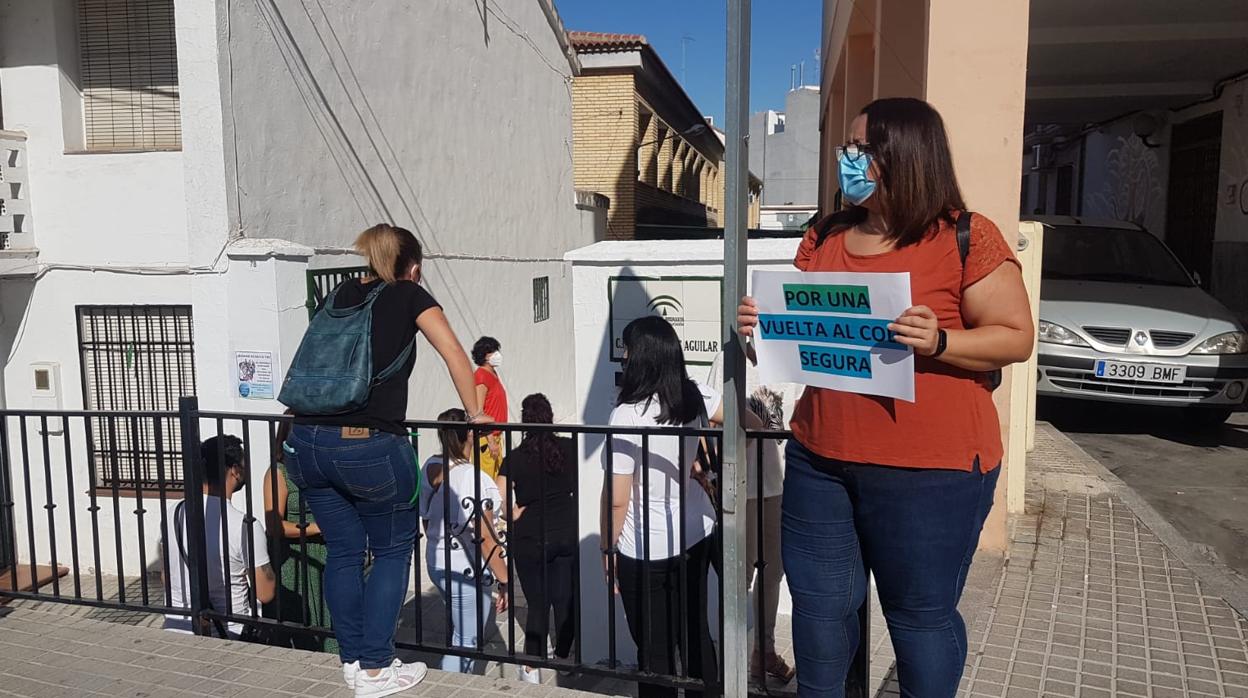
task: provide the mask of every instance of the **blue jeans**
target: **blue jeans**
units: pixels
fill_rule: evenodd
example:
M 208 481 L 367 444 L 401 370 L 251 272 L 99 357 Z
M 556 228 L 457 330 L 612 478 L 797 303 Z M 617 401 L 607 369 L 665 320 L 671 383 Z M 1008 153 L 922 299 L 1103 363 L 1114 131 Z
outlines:
M 845 680 L 859 641 L 857 611 L 865 597 L 868 567 L 873 574 L 895 651 L 902 697 L 940 698 L 956 696 L 967 653 L 966 627 L 957 607 L 982 527 L 990 509 L 1000 468 L 984 474 L 976 461 L 972 471 L 909 469 L 842 462 L 819 457 L 791 438 L 787 445 L 781 544 L 784 567 L 793 600 L 793 633 L 799 696 L 844 697 Z
M 482 584 L 479 597 L 476 581 L 460 573 L 448 573 L 443 570 L 429 570 L 430 579 L 441 592 L 444 602 L 450 609 L 452 637 L 451 646 L 477 650 L 479 623 L 488 636 L 494 623 L 494 612 L 493 587 Z M 475 659 L 444 655 L 440 669 L 445 672 L 471 674 L 475 669 Z
M 409 441 L 402 436 L 373 430 L 364 438 L 344 438 L 342 427 L 295 425 L 284 447 L 286 469 L 291 479 L 302 492 L 320 528 L 327 547 L 324 592 L 340 646 L 340 657 L 345 664 L 358 660 L 364 670 L 388 667 L 394 657 L 394 637 L 400 612 L 406 593 L 418 517 L 414 497 L 416 490 L 416 458 Z M 365 551 L 371 551 L 374 561 L 367 579 L 364 574 Z

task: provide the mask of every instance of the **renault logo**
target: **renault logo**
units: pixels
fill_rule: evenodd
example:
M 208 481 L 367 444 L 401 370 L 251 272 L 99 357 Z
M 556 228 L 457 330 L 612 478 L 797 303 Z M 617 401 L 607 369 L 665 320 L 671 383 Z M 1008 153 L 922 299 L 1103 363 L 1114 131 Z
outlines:
M 1134 339 L 1137 345 L 1142 346 L 1146 345 L 1148 341 L 1148 334 L 1144 331 L 1141 330 L 1136 332 Z

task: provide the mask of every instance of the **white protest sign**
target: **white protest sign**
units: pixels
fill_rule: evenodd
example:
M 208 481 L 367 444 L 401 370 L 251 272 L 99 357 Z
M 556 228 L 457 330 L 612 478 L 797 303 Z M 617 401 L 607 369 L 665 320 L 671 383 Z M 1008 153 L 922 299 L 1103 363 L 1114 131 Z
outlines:
M 758 366 L 764 384 L 790 382 L 828 389 L 914 401 L 914 359 L 911 349 L 895 341 L 887 326 L 911 306 L 910 273 L 786 272 L 754 271 L 752 293 L 759 306 L 759 324 L 755 331 Z

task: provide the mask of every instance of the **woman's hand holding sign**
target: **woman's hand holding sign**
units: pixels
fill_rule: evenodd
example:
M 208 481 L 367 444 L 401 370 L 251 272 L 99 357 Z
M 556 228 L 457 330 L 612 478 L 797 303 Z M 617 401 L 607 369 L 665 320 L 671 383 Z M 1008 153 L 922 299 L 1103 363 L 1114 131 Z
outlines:
M 738 308 L 737 323 L 738 327 L 737 331 L 743 337 L 749 337 L 753 336 L 753 330 L 758 325 L 759 312 L 757 303 L 751 296 L 744 296 Z
M 916 354 L 923 356 L 932 356 L 937 353 L 940 333 L 937 316 L 931 308 L 921 305 L 906 309 L 895 322 L 889 324 L 888 328 L 895 336 L 895 341 L 913 348 Z

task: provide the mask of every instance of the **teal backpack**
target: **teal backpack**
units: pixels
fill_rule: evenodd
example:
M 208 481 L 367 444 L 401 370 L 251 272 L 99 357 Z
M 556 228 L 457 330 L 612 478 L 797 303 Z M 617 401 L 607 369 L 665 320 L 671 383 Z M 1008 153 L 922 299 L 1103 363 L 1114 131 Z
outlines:
M 335 308 L 334 303 L 341 285 L 333 291 L 312 319 L 284 380 L 278 399 L 298 416 L 329 416 L 357 412 L 366 407 L 373 388 L 395 375 L 404 365 L 410 356 L 415 343 L 415 336 L 392 363 L 379 373 L 374 374 L 372 354 L 372 306 L 387 284 L 383 282 L 370 292 L 362 303 L 348 308 Z

